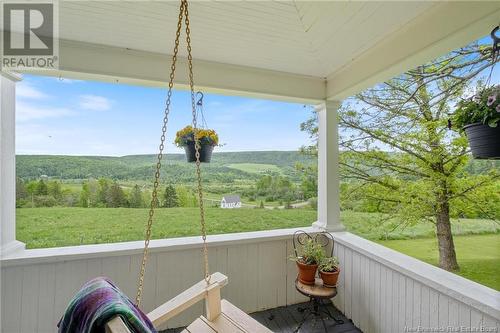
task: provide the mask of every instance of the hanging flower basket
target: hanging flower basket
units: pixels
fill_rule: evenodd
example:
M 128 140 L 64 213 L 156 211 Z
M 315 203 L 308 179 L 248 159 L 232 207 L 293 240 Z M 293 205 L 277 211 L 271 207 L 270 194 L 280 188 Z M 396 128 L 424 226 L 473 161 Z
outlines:
M 464 126 L 464 130 L 467 136 L 472 153 L 473 157 L 477 159 L 500 159 L 500 126 L 495 127 L 491 127 L 487 125 L 480 123 L 475 123 Z
M 212 153 L 214 148 L 214 146 L 205 144 L 206 145 L 200 145 L 199 154 L 200 152 L 200 162 L 204 162 L 209 163 L 211 160 Z M 196 144 L 192 143 L 185 146 L 184 147 L 188 163 L 189 162 L 196 162 L 196 154 L 195 145 Z
M 464 131 L 466 135 L 470 145 L 473 157 L 479 159 L 500 159 L 500 85 L 496 85 L 488 88 L 483 89 L 471 98 L 460 101 L 458 107 L 454 115 L 453 124 Z
M 214 148 L 218 143 L 218 136 L 214 130 L 208 129 L 196 129 L 196 137 L 199 143 L 200 162 L 204 162 L 209 163 L 211 159 L 212 153 Z M 193 126 L 187 126 L 181 130 L 177 132 L 175 140 L 175 144 L 179 147 L 183 147 L 185 149 L 186 157 L 188 162 L 196 162 L 195 136 L 195 132 Z

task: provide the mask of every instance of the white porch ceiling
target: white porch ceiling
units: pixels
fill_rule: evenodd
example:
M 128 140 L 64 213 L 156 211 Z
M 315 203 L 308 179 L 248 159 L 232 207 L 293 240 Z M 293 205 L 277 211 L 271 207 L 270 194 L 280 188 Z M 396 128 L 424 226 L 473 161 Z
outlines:
M 196 59 L 320 77 L 326 77 L 354 59 L 384 38 L 402 28 L 410 21 L 436 5 L 431 2 L 309 2 L 245 1 L 231 2 L 205 1 L 190 3 L 191 26 L 194 55 Z M 143 2 L 65 1 L 60 4 L 60 35 L 62 39 L 86 42 L 165 54 L 171 53 L 178 14 L 178 2 Z
M 191 31 L 197 83 L 199 87 L 219 91 L 291 100 L 308 101 L 343 98 L 347 96 L 485 35 L 500 21 L 500 1 L 459 1 L 455 2 L 405 1 L 194 1 L 190 2 Z M 178 13 L 179 1 L 60 1 L 60 71 L 48 74 L 153 85 L 164 85 L 167 77 Z M 185 73 L 180 72 L 176 82 L 182 85 L 186 83 Z

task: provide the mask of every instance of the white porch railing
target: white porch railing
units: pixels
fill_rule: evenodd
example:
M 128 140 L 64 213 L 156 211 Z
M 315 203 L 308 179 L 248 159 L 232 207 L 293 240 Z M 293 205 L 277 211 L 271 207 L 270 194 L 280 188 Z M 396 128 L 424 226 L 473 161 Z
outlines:
M 342 271 L 335 305 L 364 332 L 403 332 L 405 327 L 444 327 L 453 326 L 498 328 L 500 324 L 500 293 L 348 233 L 335 233 L 337 254 L 342 264 Z M 108 276 L 129 295 L 135 295 L 136 280 L 141 256 L 142 242 L 123 243 L 29 250 L 2 259 L 1 333 L 56 332 L 55 326 L 69 300 L 85 281 L 93 277 L 103 275 Z M 297 270 L 287 256 L 292 253 L 291 237 L 296 228 L 269 231 L 209 236 L 211 271 L 219 271 L 229 276 L 229 284 L 223 291 L 223 297 L 247 312 L 251 312 L 299 302 L 305 300 L 293 289 Z M 199 236 L 152 241 L 143 304 L 146 311 L 169 299 L 199 280 L 202 275 L 201 242 Z M 169 326 L 174 327 L 189 323 L 203 311 L 201 304 L 171 321 Z M 313 228 L 304 228 L 313 233 Z
M 349 318 L 364 332 L 495 332 L 500 331 L 500 293 L 494 290 L 385 247 L 349 233 L 335 233 L 336 245 L 336 254 L 339 258 L 342 270 L 337 297 L 333 299 L 335 306 Z M 444 329 L 430 331 L 431 328 Z M 478 330 L 467 330 L 471 328 Z

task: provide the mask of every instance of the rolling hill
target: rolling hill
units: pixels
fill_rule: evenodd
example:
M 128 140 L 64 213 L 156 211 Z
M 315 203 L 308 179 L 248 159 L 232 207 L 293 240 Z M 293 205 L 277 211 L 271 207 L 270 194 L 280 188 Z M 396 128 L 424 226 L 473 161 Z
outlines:
M 23 179 L 35 179 L 45 175 L 51 178 L 66 179 L 85 179 L 91 177 L 96 178 L 105 177 L 120 180 L 147 180 L 151 179 L 156 161 L 156 155 L 132 155 L 119 157 L 99 156 L 34 155 L 33 155 L 17 155 L 16 160 L 17 176 Z M 253 152 L 230 152 L 214 153 L 211 164 L 203 164 L 205 177 L 208 181 L 229 183 L 242 179 L 256 179 L 265 173 L 273 173 L 285 175 L 297 180 L 301 177 L 295 169 L 295 164 L 299 162 L 304 163 L 314 163 L 313 159 L 303 155 L 296 151 L 255 151 Z M 167 154 L 163 159 L 164 168 L 162 174 L 163 178 L 174 183 L 179 182 L 192 181 L 193 173 L 193 164 L 186 163 L 184 154 Z

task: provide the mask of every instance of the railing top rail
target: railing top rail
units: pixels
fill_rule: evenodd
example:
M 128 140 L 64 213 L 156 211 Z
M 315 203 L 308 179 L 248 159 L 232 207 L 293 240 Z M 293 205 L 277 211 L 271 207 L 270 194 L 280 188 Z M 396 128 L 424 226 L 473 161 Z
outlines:
M 348 232 L 333 233 L 336 243 L 347 247 L 354 251 L 414 280 L 430 288 L 455 299 L 495 318 L 500 318 L 500 292 L 442 269 L 373 242 L 360 237 Z

